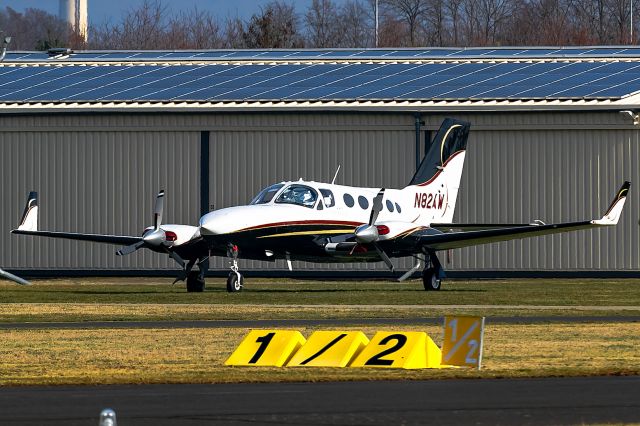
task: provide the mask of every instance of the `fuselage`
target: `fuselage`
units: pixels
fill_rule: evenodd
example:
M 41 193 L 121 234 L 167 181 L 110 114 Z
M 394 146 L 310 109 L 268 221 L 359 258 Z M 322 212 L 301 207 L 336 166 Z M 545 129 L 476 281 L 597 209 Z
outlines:
M 329 238 L 352 235 L 357 226 L 369 223 L 373 200 L 380 188 L 365 188 L 304 181 L 293 181 L 279 183 L 266 188 L 248 205 L 220 209 L 204 215 L 200 221 L 200 233 L 216 254 L 224 254 L 230 244 L 238 246 L 243 257 L 266 260 L 288 257 L 295 259 L 323 258 L 327 261 L 344 255 L 351 261 L 378 260 L 376 254 L 361 250 L 356 253 L 341 253 L 332 248 Z M 414 192 L 389 189 L 384 194 L 383 207 L 375 223 L 387 225 L 388 233 L 380 236 L 380 243 L 421 227 L 415 223 L 421 215 L 414 206 L 417 201 Z M 430 209 L 423 209 L 425 214 Z

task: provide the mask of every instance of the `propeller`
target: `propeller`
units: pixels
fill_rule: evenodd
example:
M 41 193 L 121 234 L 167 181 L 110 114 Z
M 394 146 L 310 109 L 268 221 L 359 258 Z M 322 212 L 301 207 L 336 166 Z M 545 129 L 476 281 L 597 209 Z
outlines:
M 393 273 L 394 269 L 393 264 L 388 256 L 379 246 L 377 242 L 379 239 L 379 230 L 375 223 L 379 214 L 383 208 L 383 200 L 385 188 L 381 188 L 380 190 L 373 200 L 369 223 L 358 226 L 354 232 L 354 236 L 357 243 L 362 244 L 372 244 L 379 256 Z
M 153 227 L 144 233 L 142 237 L 142 240 L 131 245 L 122 248 L 116 252 L 116 254 L 122 256 L 130 254 L 143 247 L 154 249 L 166 248 L 167 238 L 165 231 L 160 228 L 162 220 L 164 204 L 164 197 L 165 193 L 162 189 L 158 194 L 156 198 L 153 216 Z M 178 263 L 182 264 L 184 263 L 181 258 Z M 173 258 L 177 261 L 174 256 L 170 256 Z

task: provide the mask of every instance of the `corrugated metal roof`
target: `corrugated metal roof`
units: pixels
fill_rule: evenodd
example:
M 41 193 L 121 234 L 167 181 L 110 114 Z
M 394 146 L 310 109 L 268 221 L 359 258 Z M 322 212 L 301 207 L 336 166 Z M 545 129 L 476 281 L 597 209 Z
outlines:
M 423 110 L 435 109 L 592 108 L 630 108 L 635 107 L 640 86 L 640 49 L 621 47 L 591 48 L 430 49 L 312 50 L 273 50 L 153 52 L 81 52 L 50 58 L 39 52 L 12 52 L 0 66 L 0 112 L 57 108 L 78 109 L 125 108 L 168 109 L 189 107 L 197 109 L 289 109 L 293 107 L 321 109 L 400 109 Z

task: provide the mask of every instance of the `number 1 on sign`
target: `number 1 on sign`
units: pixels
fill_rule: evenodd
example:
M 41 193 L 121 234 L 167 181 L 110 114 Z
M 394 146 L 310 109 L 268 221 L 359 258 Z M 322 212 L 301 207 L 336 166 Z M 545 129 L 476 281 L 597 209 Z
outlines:
M 449 339 L 453 342 L 457 340 L 457 319 L 453 319 L 448 322 L 448 325 L 451 329 L 451 339 Z
M 251 364 L 255 364 L 260 358 L 264 353 L 275 334 L 273 331 L 267 334 L 256 339 L 256 343 L 260 343 L 258 349 L 248 363 Z

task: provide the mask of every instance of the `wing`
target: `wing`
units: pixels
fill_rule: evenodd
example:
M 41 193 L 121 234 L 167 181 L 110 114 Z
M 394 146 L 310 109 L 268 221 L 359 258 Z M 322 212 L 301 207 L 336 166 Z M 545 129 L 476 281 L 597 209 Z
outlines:
M 553 224 L 545 224 L 541 222 L 533 224 L 508 224 L 504 225 L 494 224 L 479 225 L 467 224 L 460 225 L 452 224 L 433 224 L 433 227 L 417 231 L 408 236 L 421 248 L 431 250 L 443 250 L 532 237 L 616 225 L 623 209 L 630 186 L 630 182 L 625 182 L 601 219 Z M 435 233 L 432 228 L 436 229 L 440 233 Z
M 143 241 L 143 237 L 129 236 L 124 236 L 101 234 L 79 233 L 74 233 L 50 231 L 33 231 L 16 229 L 10 232 L 14 234 L 28 235 L 75 240 L 88 241 L 118 245 L 128 245 Z
M 60 232 L 54 231 L 38 231 L 38 205 L 36 192 L 31 192 L 29 196 L 19 225 L 17 229 L 10 231 L 14 234 L 30 235 L 46 237 L 58 238 L 75 240 L 88 241 L 120 245 L 128 245 L 137 243 L 142 241 L 143 237 L 131 236 L 124 236 L 97 234 Z

